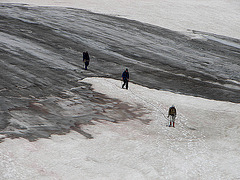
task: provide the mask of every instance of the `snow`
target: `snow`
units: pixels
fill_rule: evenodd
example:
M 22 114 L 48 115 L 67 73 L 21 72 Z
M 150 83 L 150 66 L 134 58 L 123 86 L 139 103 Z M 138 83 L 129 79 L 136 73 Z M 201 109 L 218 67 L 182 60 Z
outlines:
M 240 113 L 240 105 L 228 102 L 223 102 L 172 93 L 148 88 L 132 83 L 129 84 L 129 90 L 121 89 L 121 81 L 108 78 L 87 78 L 82 81 L 92 84 L 94 91 L 104 94 L 111 98 L 116 98 L 126 103 L 132 107 L 143 107 L 139 112 L 143 111 L 142 120 L 132 119 L 126 119 L 127 121 L 115 123 L 103 120 L 93 121 L 94 125 L 87 125 L 82 127 L 85 132 L 92 134 L 93 139 L 88 139 L 76 132 L 71 132 L 66 135 L 54 135 L 49 139 L 40 139 L 34 142 L 30 142 L 24 139 L 7 139 L 2 143 L 0 143 L 0 169 L 1 179 L 7 180 L 22 179 L 118 179 L 127 179 L 132 180 L 151 179 L 236 179 L 240 178 L 240 163 L 239 141 L 240 129 L 239 127 L 240 119 L 235 115 Z M 176 107 L 177 111 L 176 128 L 167 127 L 168 121 L 166 117 L 168 109 L 173 103 Z M 151 119 L 150 123 L 143 123 L 147 119 Z M 67 110 L 71 113 L 71 109 Z
M 240 27 L 240 1 L 238 0 L 189 0 L 165 0 L 161 1 L 157 0 L 137 0 L 137 4 L 135 0 L 103 0 L 99 1 L 93 0 L 56 0 L 52 1 L 42 0 L 0 0 L 0 2 L 9 3 L 24 3 L 33 5 L 50 6 L 57 6 L 70 7 L 84 9 L 99 13 L 101 13 L 128 18 L 163 27 L 176 31 L 180 31 L 187 32 L 188 29 L 208 32 L 240 39 L 240 35 L 239 31 Z
M 40 139 L 34 142 L 30 142 L 23 138 L 15 139 L 5 139 L 4 135 L 0 136 L 5 141 L 0 144 L 0 179 L 6 180 L 35 179 L 129 179 L 181 179 L 240 179 L 240 153 L 239 149 L 240 145 L 239 137 L 240 133 L 240 104 L 210 100 L 151 89 L 138 85 L 130 83 L 130 90 L 120 89 L 121 82 L 113 79 L 97 78 L 87 78 L 82 81 L 92 83 L 95 91 L 105 94 L 109 97 L 118 99 L 135 107 L 142 106 L 145 114 L 141 117 L 143 121 L 132 119 L 123 122 L 115 123 L 104 121 L 93 121 L 95 125 L 87 125 L 82 128 L 95 138 L 87 139 L 79 133 L 73 131 L 65 135 L 54 135 L 49 139 Z M 0 0 L 1 3 L 25 3 L 33 5 L 71 7 L 85 9 L 95 12 L 109 14 L 156 25 L 177 31 L 181 31 L 193 38 L 211 39 L 215 41 L 220 41 L 211 37 L 192 34 L 188 29 L 208 32 L 240 39 L 240 2 L 236 0 L 181 0 L 177 1 L 171 0 L 160 1 L 156 0 L 141 0 L 137 1 L 129 0 L 103 0 L 99 1 L 91 0 L 56 0 L 52 1 L 42 0 Z M 176 129 L 167 127 L 168 122 L 166 118 L 168 107 L 173 104 L 177 107 Z M 71 114 L 74 109 L 68 108 L 64 113 Z M 149 124 L 143 122 L 147 119 L 151 119 Z M 235 47 L 239 47 L 239 44 L 231 43 Z M 220 40 L 222 43 L 229 44 L 229 42 Z M 16 44 L 12 36 L 11 41 Z

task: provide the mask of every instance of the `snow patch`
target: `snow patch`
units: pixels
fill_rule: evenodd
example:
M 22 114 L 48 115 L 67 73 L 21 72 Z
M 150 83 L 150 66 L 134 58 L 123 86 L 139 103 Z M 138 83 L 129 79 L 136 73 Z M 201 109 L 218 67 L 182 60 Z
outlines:
M 240 39 L 240 35 L 239 31 L 240 27 L 240 15 L 239 10 L 240 4 L 239 0 L 201 0 L 203 1 L 195 0 L 167 0 L 163 1 L 155 0 L 141 0 L 137 1 L 117 0 L 103 0 L 99 1 L 93 0 L 56 0 L 52 1 L 42 0 L 0 0 L 0 2 L 13 3 L 23 3 L 40 6 L 54 6 L 69 7 L 90 10 L 90 11 L 99 13 L 124 17 L 155 25 L 176 31 L 181 31 L 185 32 L 189 29 L 218 34 Z M 192 38 L 200 38 L 196 36 Z
M 83 82 L 91 83 L 95 91 L 102 93 L 111 98 L 116 98 L 132 106 L 142 105 L 150 112 L 141 117 L 151 119 L 151 122 L 147 124 L 135 119 L 131 119 L 128 121 L 114 123 L 107 121 L 93 121 L 94 125 L 88 125 L 82 126 L 82 129 L 93 136 L 93 139 L 88 139 L 76 132 L 71 132 L 66 135 L 52 135 L 50 139 L 40 139 L 34 142 L 30 142 L 22 138 L 16 139 L 6 139 L 0 145 L 0 173 L 2 178 L 11 180 L 28 179 L 127 179 L 207 179 L 237 179 L 240 175 L 239 169 L 240 167 L 239 139 L 240 131 L 239 125 L 240 121 L 236 114 L 240 114 L 240 104 L 210 100 L 151 89 L 135 84 L 129 82 L 129 90 L 121 89 L 121 82 L 117 80 L 105 78 L 85 78 Z M 177 109 L 176 128 L 170 128 L 166 126 L 168 124 L 167 113 L 168 109 L 173 103 Z

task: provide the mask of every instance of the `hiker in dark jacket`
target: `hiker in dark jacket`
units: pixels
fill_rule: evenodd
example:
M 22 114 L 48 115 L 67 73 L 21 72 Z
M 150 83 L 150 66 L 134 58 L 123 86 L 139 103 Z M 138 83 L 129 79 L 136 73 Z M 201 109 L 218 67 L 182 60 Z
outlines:
M 87 52 L 83 52 L 83 61 L 85 65 L 85 70 L 87 70 L 87 66 L 89 65 L 90 59 L 88 52 L 86 51 Z
M 126 84 L 126 89 L 128 89 L 129 73 L 127 68 L 122 74 L 122 79 L 124 83 L 122 86 L 123 89 Z
M 170 126 L 175 127 L 175 120 L 176 116 L 177 112 L 176 114 L 176 109 L 174 105 L 172 105 L 169 109 L 168 114 L 168 118 L 170 115 L 170 123 L 169 127 L 172 127 Z

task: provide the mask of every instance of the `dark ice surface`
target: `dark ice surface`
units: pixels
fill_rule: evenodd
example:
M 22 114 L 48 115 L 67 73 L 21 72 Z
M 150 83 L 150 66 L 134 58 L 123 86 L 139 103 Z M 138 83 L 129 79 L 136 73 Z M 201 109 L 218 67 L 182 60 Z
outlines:
M 42 7 L 31 7 L 27 5 L 15 4 L 0 4 L 0 133 L 12 138 L 23 137 L 33 141 L 39 138 L 46 138 L 53 134 L 67 134 L 71 129 L 76 131 L 88 138 L 93 138 L 91 134 L 84 132 L 80 127 L 85 124 L 94 124 L 93 120 L 103 120 L 110 121 L 115 123 L 131 119 L 139 119 L 146 123 L 150 120 L 144 120 L 140 118 L 142 113 L 146 113 L 143 107 L 132 107 L 115 99 L 111 99 L 93 91 L 90 85 L 79 81 L 86 77 L 108 77 L 116 79 L 120 79 L 122 71 L 127 67 L 130 72 L 130 78 L 132 82 L 152 88 L 170 91 L 178 93 L 206 98 L 210 99 L 240 103 L 240 40 L 199 31 L 192 31 L 192 35 L 198 35 L 205 38 L 195 38 L 159 27 L 121 18 L 98 14 L 83 10 L 70 8 Z M 83 70 L 82 51 L 88 51 L 91 59 L 88 71 Z M 74 108 L 78 110 L 73 112 Z

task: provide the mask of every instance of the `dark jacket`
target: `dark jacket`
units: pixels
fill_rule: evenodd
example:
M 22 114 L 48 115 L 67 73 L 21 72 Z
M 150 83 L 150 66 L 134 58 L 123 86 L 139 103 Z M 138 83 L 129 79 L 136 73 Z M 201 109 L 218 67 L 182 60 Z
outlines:
M 128 80 L 129 79 L 129 75 L 128 71 L 125 70 L 122 74 L 123 81 L 124 80 Z
M 88 52 L 83 52 L 83 61 L 86 62 L 86 61 L 89 62 L 90 60 L 90 58 Z
M 176 116 L 177 112 L 176 114 L 176 108 L 175 107 L 171 107 L 170 106 L 168 115 L 175 116 Z

